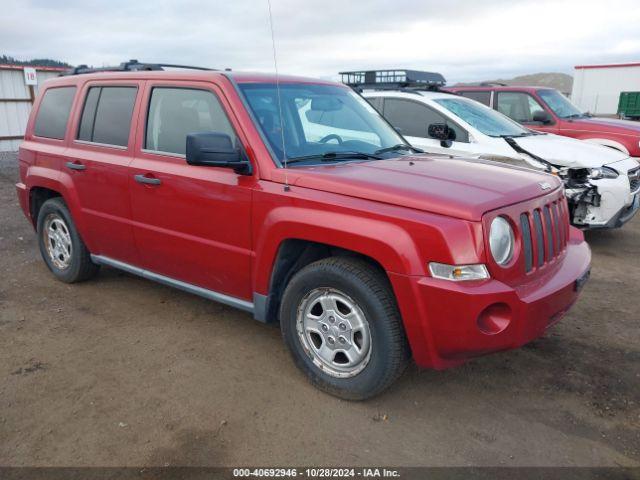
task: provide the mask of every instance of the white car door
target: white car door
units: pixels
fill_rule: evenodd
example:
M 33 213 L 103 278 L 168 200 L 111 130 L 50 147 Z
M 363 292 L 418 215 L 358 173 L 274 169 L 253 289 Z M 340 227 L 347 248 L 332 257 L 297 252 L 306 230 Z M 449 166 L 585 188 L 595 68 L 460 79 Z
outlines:
M 429 106 L 419 101 L 405 98 L 384 97 L 383 109 L 382 113 L 386 118 L 412 145 L 432 153 L 440 153 L 453 155 L 478 156 L 477 147 L 469 142 L 469 135 L 467 131 L 455 122 L 449 119 Z M 429 137 L 428 132 L 429 125 L 437 123 L 441 124 L 446 123 L 450 129 L 455 132 L 455 137 L 452 141 L 450 147 L 442 146 L 440 140 Z

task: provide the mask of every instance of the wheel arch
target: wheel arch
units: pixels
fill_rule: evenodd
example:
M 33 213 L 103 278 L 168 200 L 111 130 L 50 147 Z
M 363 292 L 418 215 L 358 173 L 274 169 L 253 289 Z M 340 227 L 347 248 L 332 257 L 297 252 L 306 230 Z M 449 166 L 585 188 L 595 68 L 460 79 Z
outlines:
M 88 247 L 91 248 L 86 233 L 85 224 L 76 190 L 73 187 L 73 182 L 67 175 L 63 175 L 53 178 L 48 171 L 43 171 L 31 167 L 25 182 L 27 186 L 28 212 L 34 228 L 37 228 L 37 217 L 39 210 L 44 202 L 50 198 L 61 197 L 69 210 L 78 231 L 83 238 Z
M 29 215 L 34 228 L 37 228 L 37 221 L 40 210 L 45 202 L 49 199 L 59 197 L 63 198 L 63 195 L 58 191 L 48 187 L 34 186 L 29 189 Z
M 365 260 L 388 277 L 387 272 L 406 274 L 419 274 L 421 269 L 420 254 L 412 236 L 400 225 L 371 217 L 355 216 L 346 213 L 317 210 L 288 206 L 274 209 L 265 218 L 260 220 L 256 230 L 261 233 L 257 239 L 253 269 L 253 284 L 255 316 L 260 321 L 273 321 L 284 286 L 293 273 L 316 260 L 330 256 L 356 256 Z
M 344 248 L 330 244 L 296 238 L 287 238 L 280 243 L 271 268 L 267 293 L 265 294 L 254 293 L 254 317 L 258 320 L 267 323 L 277 322 L 277 318 L 283 293 L 290 279 L 299 271 L 306 266 L 318 260 L 331 257 L 348 257 L 361 259 L 374 269 L 380 272 L 388 282 L 391 289 L 390 280 L 382 264 L 374 258 L 354 250 Z

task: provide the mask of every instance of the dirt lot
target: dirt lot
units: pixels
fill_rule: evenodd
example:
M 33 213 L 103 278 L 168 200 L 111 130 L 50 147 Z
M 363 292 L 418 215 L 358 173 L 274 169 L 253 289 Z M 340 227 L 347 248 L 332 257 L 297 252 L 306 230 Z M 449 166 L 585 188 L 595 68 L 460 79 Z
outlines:
M 13 185 L 17 176 L 15 156 L 3 155 L 0 164 L 0 465 L 101 466 L 146 465 L 495 465 L 640 466 L 640 237 L 640 217 L 621 230 L 587 235 L 594 252 L 592 278 L 572 312 L 545 337 L 519 350 L 486 357 L 447 372 L 421 371 L 413 367 L 385 394 L 364 404 L 341 401 L 317 391 L 298 373 L 284 348 L 277 329 L 253 321 L 248 314 L 105 267 L 97 279 L 70 287 L 53 279 L 40 258 L 33 231 L 20 212 Z

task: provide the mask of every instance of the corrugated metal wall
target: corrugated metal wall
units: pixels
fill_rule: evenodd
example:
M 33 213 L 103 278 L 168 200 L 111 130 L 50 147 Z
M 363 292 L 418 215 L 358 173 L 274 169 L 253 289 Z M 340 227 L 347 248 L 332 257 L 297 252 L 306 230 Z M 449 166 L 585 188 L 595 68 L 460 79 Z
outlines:
M 0 66 L 0 137 L 23 137 L 31 107 L 29 87 L 25 83 L 23 69 L 19 69 Z M 34 87 L 34 93 L 37 94 L 38 88 L 47 79 L 58 76 L 60 72 L 36 69 L 38 85 Z M 16 151 L 21 141 L 20 139 L 12 139 L 8 140 L 0 140 L 0 151 Z

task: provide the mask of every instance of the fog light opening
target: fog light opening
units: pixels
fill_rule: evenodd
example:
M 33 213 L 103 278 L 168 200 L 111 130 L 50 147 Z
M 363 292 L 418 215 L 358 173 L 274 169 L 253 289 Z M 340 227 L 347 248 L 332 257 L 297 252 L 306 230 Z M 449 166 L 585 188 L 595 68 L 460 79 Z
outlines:
M 485 308 L 478 317 L 477 321 L 478 327 L 482 333 L 489 335 L 495 335 L 505 330 L 511 321 L 511 309 L 506 303 L 496 303 Z

